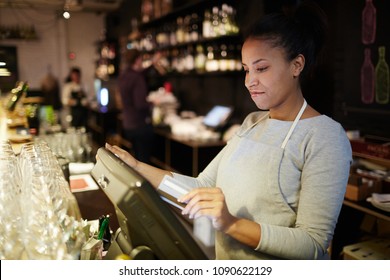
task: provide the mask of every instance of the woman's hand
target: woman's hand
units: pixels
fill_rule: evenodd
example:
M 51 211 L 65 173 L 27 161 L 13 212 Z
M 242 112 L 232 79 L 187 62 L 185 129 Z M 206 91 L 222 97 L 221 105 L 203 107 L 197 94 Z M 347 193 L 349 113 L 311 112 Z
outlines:
M 224 194 L 220 188 L 203 187 L 194 189 L 187 194 L 179 198 L 179 202 L 187 203 L 186 207 L 183 209 L 182 214 L 184 215 L 188 214 L 190 219 L 197 218 L 202 216 L 206 216 L 210 218 L 215 229 L 223 232 L 227 231 L 232 224 L 238 219 L 231 215 L 227 207 Z
M 109 145 L 111 144 L 106 143 L 105 146 L 105 148 L 113 153 L 119 158 L 126 163 L 126 164 L 135 169 L 137 168 L 138 162 L 131 154 L 115 145 L 113 146 Z

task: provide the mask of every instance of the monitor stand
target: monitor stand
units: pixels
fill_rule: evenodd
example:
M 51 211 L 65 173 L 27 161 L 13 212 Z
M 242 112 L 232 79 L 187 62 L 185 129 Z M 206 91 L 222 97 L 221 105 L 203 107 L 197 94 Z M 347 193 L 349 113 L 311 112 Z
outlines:
M 106 260 L 113 260 L 117 259 L 120 255 L 124 254 L 128 256 L 133 260 L 155 260 L 157 259 L 153 252 L 149 247 L 145 246 L 140 246 L 133 248 L 125 238 L 122 232 L 120 227 L 116 232 L 112 242 L 104 258 Z

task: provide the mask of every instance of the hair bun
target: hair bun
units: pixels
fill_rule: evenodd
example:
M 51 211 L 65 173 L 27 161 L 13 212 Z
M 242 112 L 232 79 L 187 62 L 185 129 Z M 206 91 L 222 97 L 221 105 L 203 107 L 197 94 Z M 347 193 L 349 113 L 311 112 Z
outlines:
M 317 56 L 325 44 L 327 33 L 327 17 L 323 10 L 313 1 L 305 1 L 298 5 L 293 16 L 295 21 L 300 27 L 303 33 L 303 36 L 308 40 L 313 40 L 316 47 L 316 54 Z

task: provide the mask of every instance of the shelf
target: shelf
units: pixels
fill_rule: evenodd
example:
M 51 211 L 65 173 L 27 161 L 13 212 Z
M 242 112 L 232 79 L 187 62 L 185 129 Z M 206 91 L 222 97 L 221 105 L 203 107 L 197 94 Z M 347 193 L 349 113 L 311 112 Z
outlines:
M 345 114 L 350 113 L 355 113 L 372 114 L 384 116 L 390 116 L 390 110 L 382 109 L 368 108 L 364 108 L 349 106 L 343 106 L 343 110 Z
M 233 0 L 223 0 L 225 1 L 219 0 L 215 1 L 203 0 L 199 0 L 197 1 L 193 1 L 193 3 L 189 3 L 175 9 L 171 12 L 158 18 L 151 20 L 151 21 L 140 24 L 139 28 L 142 30 L 153 28 L 163 24 L 169 21 L 174 21 L 179 16 L 181 16 L 195 12 L 203 11 L 208 8 L 215 6 L 221 5 L 222 3 L 226 3 L 230 4 L 238 2 Z
M 237 71 L 220 71 L 206 72 L 202 72 L 190 71 L 181 73 L 175 72 L 169 72 L 163 76 L 168 77 L 191 77 L 191 76 L 200 78 L 205 77 L 212 77 L 225 76 L 223 77 L 230 76 L 235 77 L 240 75 L 244 78 L 243 74 L 244 75 L 243 71 Z
M 390 213 L 376 208 L 373 206 L 368 202 L 362 201 L 364 202 L 356 202 L 345 199 L 344 198 L 343 204 L 357 210 L 373 216 L 382 220 L 390 222 Z
M 141 50 L 145 53 L 153 54 L 154 53 L 158 51 L 164 51 L 168 50 L 168 51 L 176 49 L 182 49 L 188 47 L 188 46 L 205 45 L 210 44 L 208 45 L 223 44 L 227 45 L 232 44 L 240 44 L 241 46 L 242 40 L 242 35 L 240 34 L 233 34 L 231 35 L 227 35 L 209 38 L 202 38 L 198 40 L 181 43 L 175 45 L 159 46 L 152 49 L 154 50 Z
M 352 153 L 354 157 L 358 157 L 362 158 L 367 159 L 377 164 L 384 166 L 390 170 L 390 148 L 388 144 L 388 139 L 383 138 L 373 139 L 365 138 L 367 139 L 355 140 L 350 140 L 351 145 L 353 153 Z
M 354 152 L 351 154 L 355 157 L 357 157 L 367 159 L 373 162 L 374 163 L 384 166 L 390 169 L 390 160 L 382 158 L 369 155 L 361 153 L 355 152 Z

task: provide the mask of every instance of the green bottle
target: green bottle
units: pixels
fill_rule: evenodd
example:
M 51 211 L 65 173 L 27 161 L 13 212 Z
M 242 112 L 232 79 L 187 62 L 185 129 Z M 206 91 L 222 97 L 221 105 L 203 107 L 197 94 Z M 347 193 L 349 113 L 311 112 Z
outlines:
M 28 86 L 27 82 L 23 82 L 21 81 L 19 82 L 18 82 L 16 87 L 11 90 L 11 96 L 7 103 L 6 108 L 9 111 L 14 111 L 15 108 L 17 103 L 21 98 L 23 95 L 23 93 L 27 91 L 28 87 Z
M 375 86 L 376 102 L 379 104 L 387 104 L 389 101 L 389 89 L 390 85 L 389 78 L 389 69 L 388 65 L 385 60 L 385 47 L 381 45 L 378 49 L 379 53 L 379 59 L 375 69 Z

